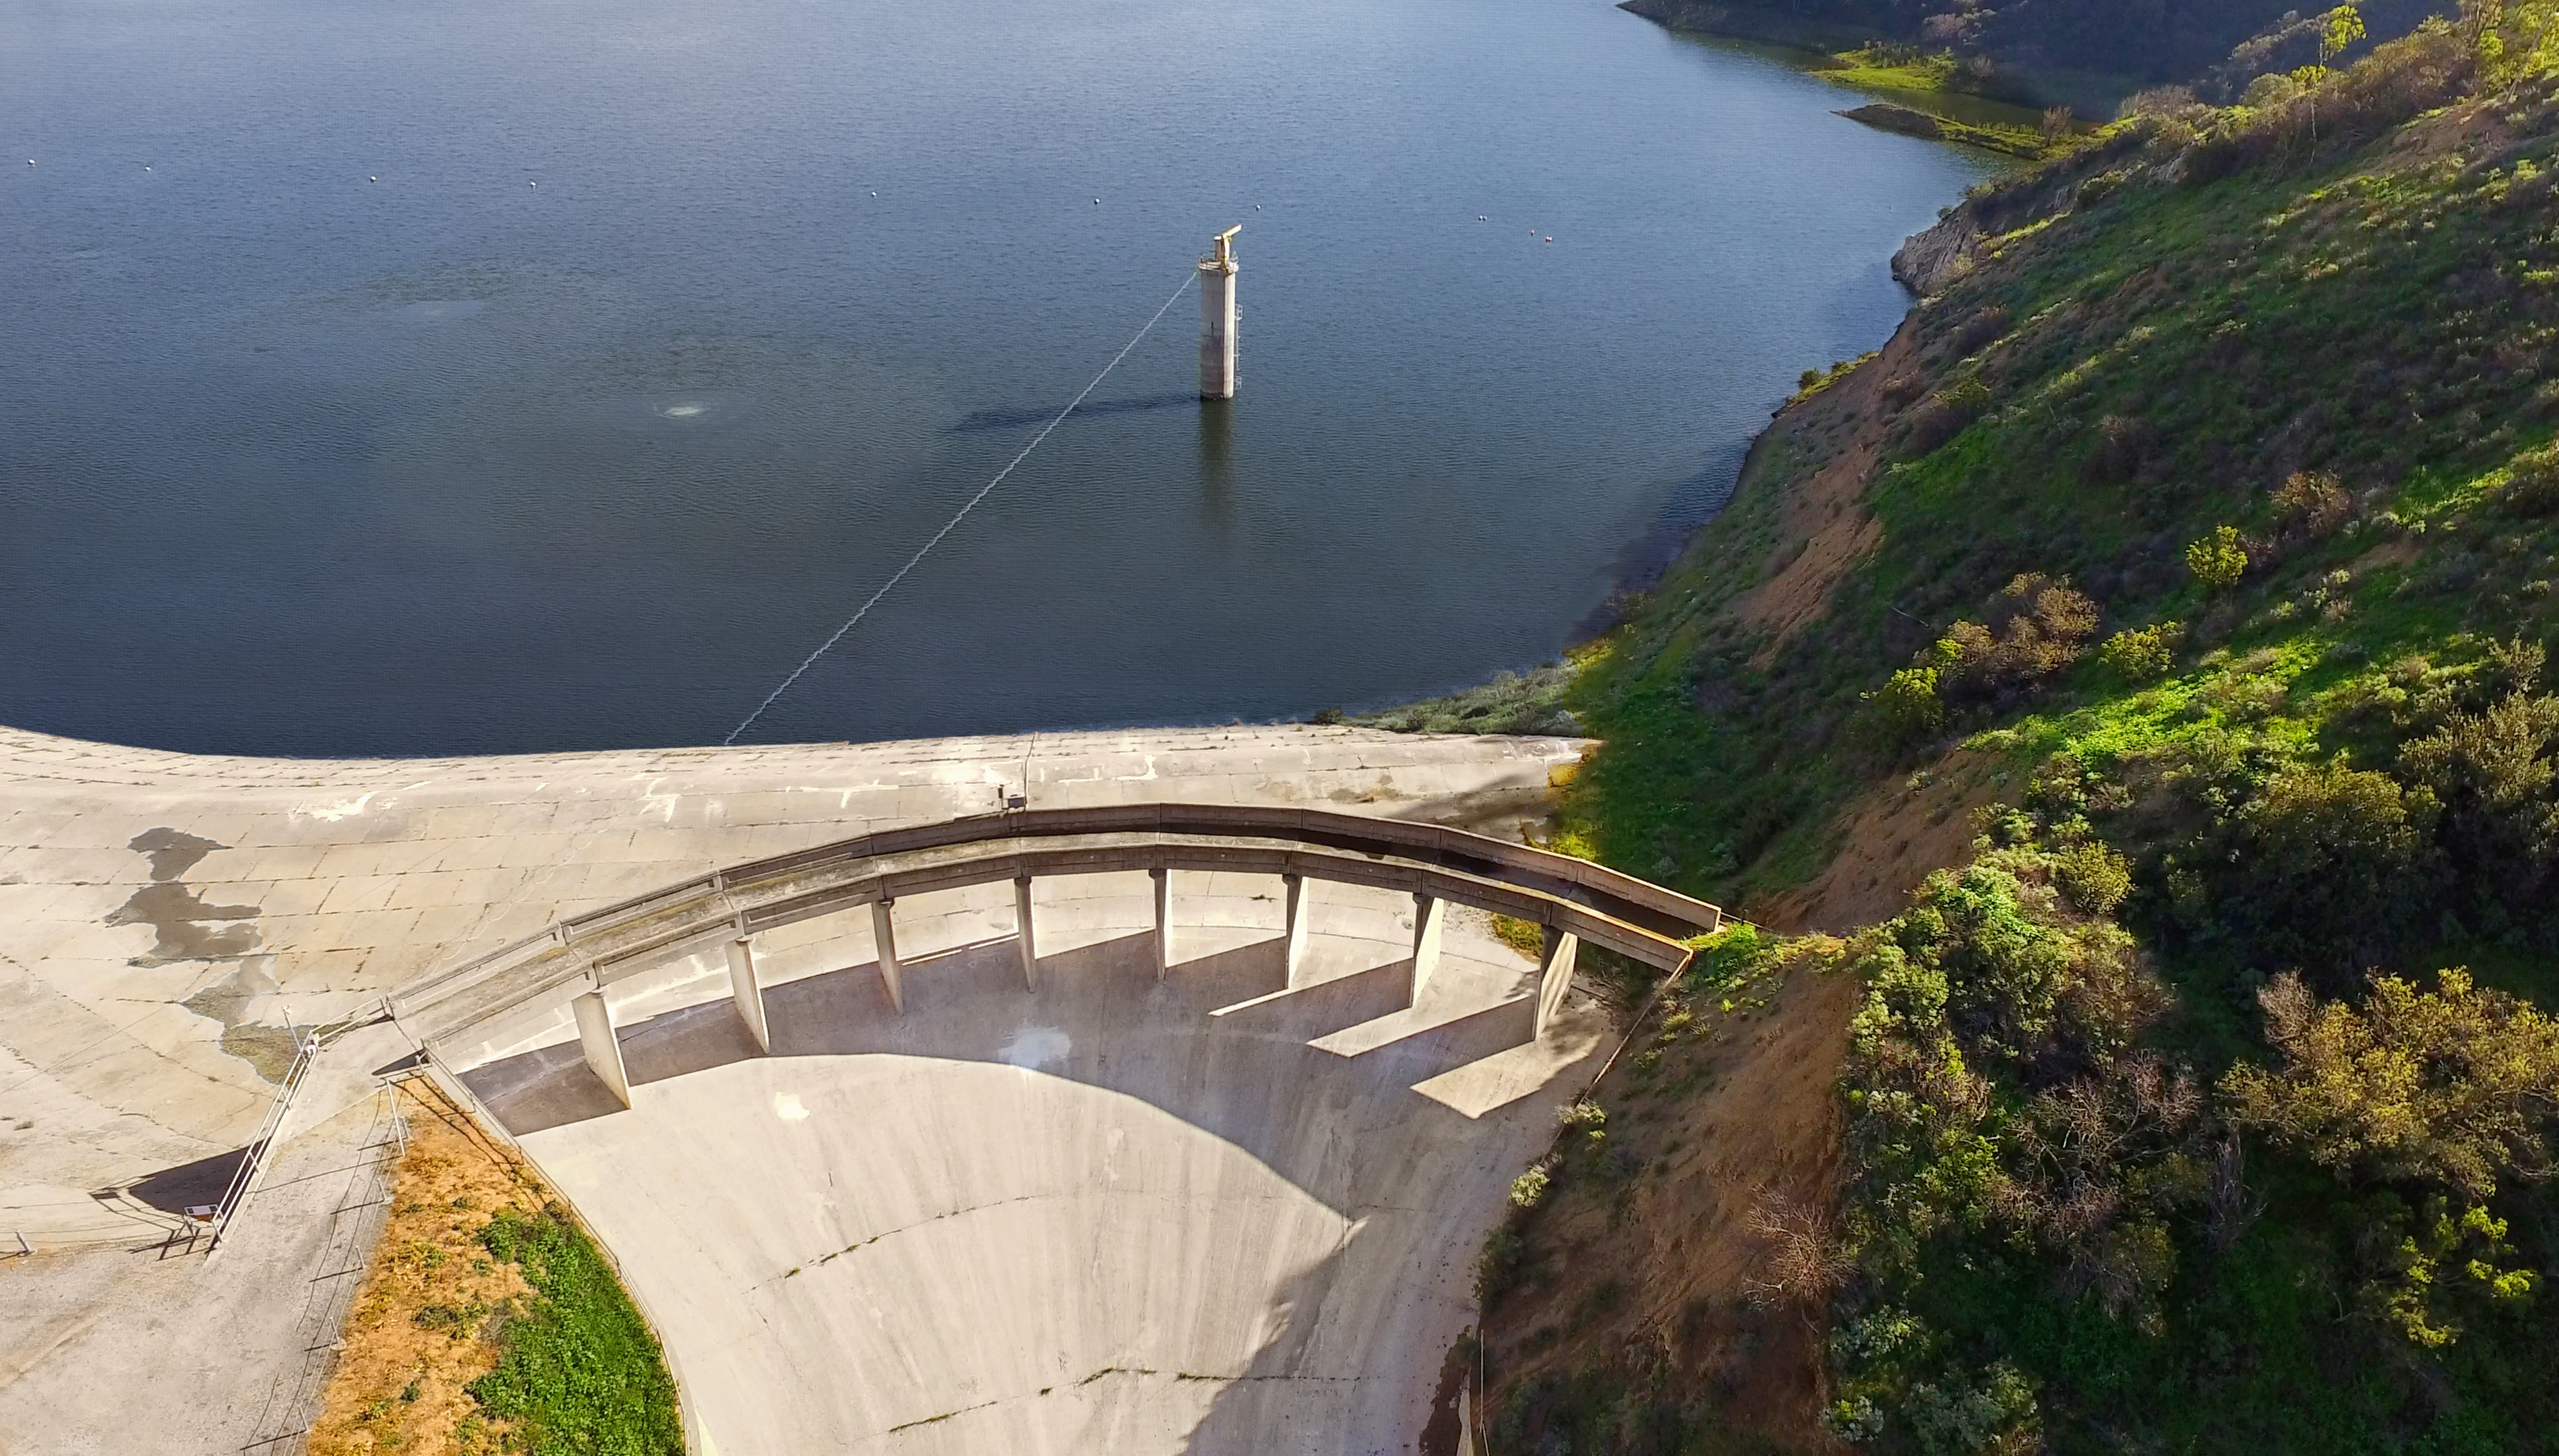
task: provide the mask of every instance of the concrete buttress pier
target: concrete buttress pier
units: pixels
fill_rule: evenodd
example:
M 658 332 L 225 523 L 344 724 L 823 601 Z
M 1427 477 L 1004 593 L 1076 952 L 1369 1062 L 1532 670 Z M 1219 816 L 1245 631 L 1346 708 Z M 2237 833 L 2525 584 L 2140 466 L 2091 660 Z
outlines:
M 1213 252 L 1199 262 L 1201 294 L 1200 392 L 1203 399 L 1229 399 L 1235 396 L 1238 380 L 1236 282 L 1238 267 L 1232 251 L 1232 240 L 1242 224 L 1215 235 Z

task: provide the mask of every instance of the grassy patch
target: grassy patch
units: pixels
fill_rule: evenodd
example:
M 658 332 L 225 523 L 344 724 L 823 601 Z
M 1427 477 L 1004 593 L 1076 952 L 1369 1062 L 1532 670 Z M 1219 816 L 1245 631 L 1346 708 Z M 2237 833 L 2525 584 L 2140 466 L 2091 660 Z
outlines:
M 1500 672 L 1489 682 L 1458 693 L 1374 712 L 1349 715 L 1333 712 L 1317 714 L 1316 722 L 1343 722 L 1409 733 L 1507 734 L 1580 736 L 1584 730 L 1564 702 L 1575 671 L 1571 664 L 1558 661 L 1524 673 Z
M 506 1210 L 482 1229 L 480 1239 L 493 1256 L 519 1266 L 535 1296 L 530 1307 L 502 1330 L 503 1354 L 494 1370 L 471 1383 L 471 1392 L 494 1416 L 514 1423 L 521 1434 L 514 1448 L 544 1456 L 675 1456 L 684 1450 L 675 1392 L 656 1341 L 593 1241 L 552 1206 L 531 1214 Z

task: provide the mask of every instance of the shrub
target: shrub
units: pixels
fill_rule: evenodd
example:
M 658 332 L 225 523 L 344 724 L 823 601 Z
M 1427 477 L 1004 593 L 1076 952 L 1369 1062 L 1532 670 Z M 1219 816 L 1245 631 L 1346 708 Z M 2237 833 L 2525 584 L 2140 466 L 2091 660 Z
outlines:
M 2246 833 L 2241 851 L 2244 888 L 2233 911 L 2276 935 L 2276 951 L 2335 955 L 2355 945 L 2385 943 L 2395 937 L 2398 911 L 2416 901 L 2424 885 L 2436 805 L 2430 792 L 2409 792 L 2388 776 L 2333 762 L 2278 772 L 2238 815 Z
M 2184 552 L 2184 560 L 2192 577 L 2209 593 L 2224 592 L 2238 583 L 2248 566 L 2248 557 L 2241 547 L 2239 532 L 2234 526 L 2222 525 L 2211 534 L 2188 545 Z
M 2131 887 L 2130 862 L 2101 842 L 2091 840 L 2055 853 L 2052 857 L 2052 873 L 2055 884 L 2076 907 L 2093 916 L 2109 916 L 2128 895 Z
M 2438 1349 L 2455 1343 L 2463 1332 L 2455 1313 L 2464 1305 L 2514 1306 L 2528 1301 L 2539 1283 L 2535 1270 L 2503 1265 L 2515 1252 L 2506 1241 L 2508 1223 L 2474 1204 L 2457 1216 L 2441 1196 L 2427 1198 L 2423 1212 L 2410 1225 L 2404 1204 L 2388 1199 L 2379 1230 L 2381 1273 L 2358 1293 L 2362 1312 L 2374 1316 L 2422 1349 Z
M 1533 1165 L 1516 1178 L 1510 1188 L 1509 1198 L 1512 1205 L 1522 1210 L 1532 1210 L 1537 1207 L 1550 1187 L 1551 1175 L 1545 1164 Z
M 2102 483 L 2132 480 L 2161 452 L 2157 430 L 2145 418 L 2111 413 L 2098 419 L 2094 432 L 2096 444 L 2086 462 L 2086 473 L 2091 480 Z
M 1517 1280 L 1526 1259 L 1526 1243 L 1519 1230 L 1506 1221 L 1494 1229 L 1486 1238 L 1475 1266 L 1474 1291 L 1480 1306 L 1488 1308 L 1496 1304 Z
M 2482 713 L 2453 712 L 2435 732 L 2402 748 L 2402 770 L 2429 790 L 2445 805 L 2445 844 L 2468 882 L 2513 895 L 2530 892 L 2543 870 L 2559 857 L 2559 803 L 2553 803 L 2554 763 L 2550 753 L 2559 731 L 2559 699 L 2513 691 Z
M 2008 309 L 1992 306 L 1972 315 L 1961 323 L 1951 335 L 1954 352 L 1960 356 L 1972 355 L 2007 335 L 2014 326 Z M 1987 405 L 1990 391 L 1978 381 L 1968 381 L 1947 396 L 1953 399 L 1969 386 L 1980 390 L 1975 405 Z
M 2260 993 L 2269 1041 L 2285 1058 L 2279 1070 L 2243 1065 L 2227 1074 L 2222 1087 L 2236 1118 L 2304 1151 L 2315 1162 L 2346 1178 L 2410 1182 L 2485 1202 L 2506 1178 L 2539 1179 L 2553 1170 L 2546 1125 L 2559 1111 L 2559 1023 L 2506 993 L 2476 986 L 2464 969 L 2444 970 L 2437 991 L 2423 992 L 2397 976 L 2374 976 L 2364 1008 L 2318 1000 L 2296 973 L 2281 974 Z
M 1965 378 L 1938 392 L 1912 417 L 1904 439 L 1904 452 L 1913 457 L 1928 455 L 1951 440 L 1988 410 L 1993 397 L 1990 387 L 1978 378 Z
M 2185 632 L 2182 624 L 2172 622 L 2118 633 L 2108 639 L 2098 652 L 2099 662 L 2128 681 L 2141 682 L 2154 680 L 2168 673 L 2175 666 L 2175 653 Z
M 2037 1404 L 2032 1386 L 2015 1367 L 2003 1362 L 1986 1369 L 1976 1382 L 1916 1383 L 1911 1389 L 1906 1411 L 1923 1456 L 1983 1456 L 1987 1453 L 2029 1453 L 2041 1449 Z
M 1944 725 L 1944 707 L 1936 692 L 1940 672 L 1934 667 L 1920 666 L 1896 670 L 1882 689 L 1869 696 L 1880 735 L 1890 745 L 1898 747 L 1931 737 Z
M 1980 703 L 2021 695 L 2078 659 L 2098 626 L 2099 610 L 2094 600 L 2041 573 L 2019 574 L 1990 603 L 1985 624 L 1959 620 L 1926 655 L 1937 670 L 1937 690 L 1957 702 Z
M 2289 477 L 2274 493 L 2271 502 L 2277 533 L 2285 539 L 2308 540 L 2326 537 L 2341 527 L 2352 514 L 2352 505 L 2336 476 L 2315 472 L 2298 472 Z
M 2518 455 L 2509 463 L 2508 480 L 2493 498 L 2499 508 L 2514 515 L 2529 517 L 2545 516 L 2559 510 L 2559 445 L 2551 445 Z

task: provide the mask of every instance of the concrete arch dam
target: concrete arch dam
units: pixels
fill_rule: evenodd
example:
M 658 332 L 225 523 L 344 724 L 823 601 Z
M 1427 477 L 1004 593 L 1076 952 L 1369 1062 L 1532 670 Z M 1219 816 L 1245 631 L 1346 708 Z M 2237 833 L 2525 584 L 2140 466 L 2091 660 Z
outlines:
M 485 1117 L 503 1125 L 598 1232 L 666 1342 L 696 1447 L 707 1452 L 1390 1452 L 1416 1449 L 1451 1343 L 1472 1321 L 1472 1260 L 1518 1170 L 1539 1151 L 1609 1041 L 1603 1015 L 1568 990 L 1579 944 L 1676 970 L 1716 909 L 1597 867 L 1453 829 L 1303 809 L 1155 804 L 992 815 L 893 831 L 726 869 L 588 914 L 393 992 L 392 1012 Z M 1493 939 L 1488 911 L 1549 927 L 1537 961 Z

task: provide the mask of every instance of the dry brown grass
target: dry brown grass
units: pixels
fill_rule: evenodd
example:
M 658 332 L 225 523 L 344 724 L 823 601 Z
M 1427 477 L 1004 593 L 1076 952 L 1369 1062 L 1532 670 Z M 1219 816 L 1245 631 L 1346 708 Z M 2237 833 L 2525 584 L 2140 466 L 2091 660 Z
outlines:
M 1957 748 L 1930 764 L 1924 778 L 1879 783 L 1840 810 L 1840 849 L 1815 878 L 1745 908 L 1754 921 L 1788 933 L 1848 931 L 1893 917 L 1908 908 L 1910 896 L 1931 872 L 1970 861 L 1976 836 L 1973 811 L 1997 799 L 2005 787 L 1993 775 L 1994 764 L 1977 752 Z
M 1882 527 L 1866 505 L 1866 489 L 1883 460 L 1883 448 L 1891 423 L 1906 402 L 1893 393 L 1892 383 L 1917 370 L 1921 344 L 1915 320 L 1906 321 L 1879 355 L 1792 411 L 1787 426 L 1828 453 L 1825 461 L 1808 479 L 1793 487 L 1781 511 L 1772 569 L 1763 581 L 1734 599 L 1727 610 L 1731 619 L 1769 634 L 1758 659 L 1764 667 L 1790 636 L 1827 613 L 1832 592 L 1882 542 Z
M 1524 1386 L 1580 1369 L 1602 1369 L 1627 1392 L 1711 1404 L 1724 1430 L 1743 1448 L 1826 1456 L 1844 1450 L 1818 1423 L 1825 1392 L 1820 1327 L 1800 1303 L 1841 1273 L 1828 1225 L 1838 1197 L 1842 1125 L 1836 1087 L 1862 986 L 1856 977 L 1796 966 L 1762 1011 L 1700 1016 L 1693 1031 L 1662 1039 L 1656 1070 L 1639 1081 L 1623 1063 L 1599 1090 L 1608 1110 L 1606 1154 L 1587 1156 L 1530 1221 L 1528 1276 L 1485 1313 L 1491 1385 L 1480 1408 L 1500 1412 Z
M 439 1456 L 504 1450 L 506 1430 L 483 1416 L 466 1386 L 496 1366 L 500 1353 L 493 1336 L 509 1314 L 524 1307 L 531 1294 L 517 1265 L 491 1258 L 477 1238 L 499 1208 L 537 1212 L 546 1194 L 529 1169 L 470 1124 L 430 1084 L 412 1078 L 397 1089 L 410 1139 L 393 1175 L 391 1209 L 340 1345 L 341 1354 L 307 1446 L 312 1456 L 365 1456 L 392 1452 Z

